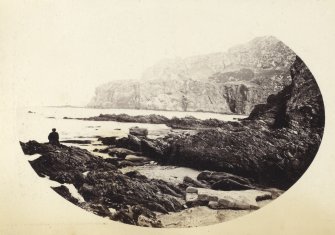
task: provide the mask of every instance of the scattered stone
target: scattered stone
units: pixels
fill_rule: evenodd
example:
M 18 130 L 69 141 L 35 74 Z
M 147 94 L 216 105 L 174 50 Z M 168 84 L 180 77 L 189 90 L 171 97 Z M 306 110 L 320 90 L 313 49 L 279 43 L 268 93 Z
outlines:
M 136 127 L 131 127 L 129 130 L 129 134 L 135 136 L 139 136 L 146 137 L 148 134 L 148 130 L 146 128 L 142 128 L 135 126 Z
M 183 183 L 186 185 L 196 187 L 203 188 L 207 188 L 210 186 L 208 185 L 207 185 L 191 178 L 192 177 L 186 176 L 185 176 L 183 180 Z
M 136 152 L 123 148 L 109 148 L 107 153 L 111 156 L 118 157 L 116 158 L 126 159 L 124 158 L 128 155 L 136 155 Z
M 259 207 L 256 200 L 263 199 L 271 199 L 272 195 L 268 192 L 255 190 L 235 191 L 219 191 L 210 189 L 198 188 L 192 188 L 191 192 L 186 191 L 186 201 L 188 206 L 208 205 L 210 208 L 223 209 L 238 209 L 249 210 L 258 209 Z
M 216 196 L 208 195 L 208 200 L 211 201 L 218 201 L 218 197 Z
M 185 199 L 188 206 L 192 206 L 192 205 L 199 200 L 197 200 L 198 198 L 198 194 L 196 193 L 186 193 L 186 195 Z
M 128 155 L 125 157 L 125 160 L 133 162 L 138 162 L 149 161 L 149 158 L 141 156 L 131 155 L 132 154 Z
M 108 209 L 112 215 L 116 214 L 117 210 L 113 208 L 108 208 Z
M 186 189 L 186 193 L 198 193 L 198 189 L 197 188 L 189 187 Z
M 259 209 L 259 206 L 255 204 L 250 204 L 253 203 L 246 198 L 239 198 L 239 200 L 237 200 L 233 198 L 223 198 L 218 200 L 218 204 L 220 209 L 235 209 L 248 210 Z
M 116 141 L 116 137 L 112 136 L 114 137 L 103 137 L 97 138 L 99 139 L 97 140 L 102 142 L 102 144 L 107 145 L 115 145 Z
M 209 201 L 208 206 L 210 208 L 215 210 L 220 209 L 219 207 L 219 203 L 216 201 Z
M 202 201 L 209 202 L 210 200 L 209 199 L 209 195 L 205 194 L 199 194 L 198 192 L 198 196 L 197 200 Z

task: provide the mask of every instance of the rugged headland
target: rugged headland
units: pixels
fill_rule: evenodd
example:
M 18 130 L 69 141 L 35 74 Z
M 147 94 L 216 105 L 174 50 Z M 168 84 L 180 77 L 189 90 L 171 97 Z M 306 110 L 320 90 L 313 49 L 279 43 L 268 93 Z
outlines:
M 38 154 L 42 156 L 29 162 L 39 176 L 48 178 L 63 184 L 53 189 L 58 193 L 76 205 L 102 216 L 125 223 L 143 226 L 160 227 L 167 226 L 167 218 L 172 221 L 174 215 L 187 217 L 197 209 L 203 212 L 210 210 L 226 211 L 230 210 L 248 212 L 260 208 L 264 200 L 274 199 L 298 180 L 314 159 L 322 139 L 324 124 L 324 108 L 321 94 L 313 75 L 298 56 L 290 68 L 290 83 L 275 95 L 270 95 L 265 103 L 256 105 L 247 119 L 236 122 L 226 122 L 215 120 L 198 120 L 193 118 L 169 119 L 158 116 L 144 116 L 104 115 L 83 119 L 89 121 L 99 120 L 124 121 L 169 124 L 182 130 L 153 140 L 147 137 L 147 129 L 131 127 L 128 137 L 118 138 L 114 136 L 99 139 L 106 148 L 94 150 L 108 154 L 108 158 L 99 157 L 88 151 L 77 147 L 57 146 L 30 141 L 21 145 L 25 154 Z M 183 182 L 178 184 L 147 177 L 137 171 L 121 171 L 127 167 L 144 166 L 154 162 L 163 165 L 185 166 L 203 171 L 196 178 L 184 177 Z M 80 201 L 72 196 L 66 184 L 73 184 L 85 201 Z M 229 218 L 224 216 L 219 222 Z
M 166 164 L 189 166 L 195 168 L 227 172 L 251 178 L 260 183 L 286 189 L 294 183 L 305 171 L 313 159 L 319 147 L 323 133 L 324 121 L 324 108 L 321 94 L 313 75 L 298 56 L 290 70 L 292 79 L 291 84 L 275 95 L 270 95 L 265 104 L 256 105 L 249 117 L 239 122 L 226 122 L 213 119 L 199 120 L 192 118 L 175 118 L 169 119 L 158 116 L 148 116 L 144 118 L 138 115 L 138 121 L 163 123 L 174 128 L 185 129 L 196 129 L 195 134 L 181 132 L 153 140 L 143 139 L 134 145 L 128 145 L 134 150 L 140 150 L 147 155 Z M 127 117 L 120 115 L 116 116 L 110 115 L 101 115 L 97 117 L 88 118 L 85 120 L 110 120 L 127 121 Z M 118 144 L 117 141 L 110 144 Z
M 267 98 L 271 94 L 275 94 L 289 84 L 291 79 L 289 70 L 295 58 L 295 53 L 283 43 L 272 36 L 256 38 L 248 43 L 231 48 L 226 52 L 190 57 L 184 59 L 164 60 L 146 70 L 143 74 L 141 80 L 115 81 L 103 85 L 97 88 L 94 96 L 88 106 L 96 108 L 118 108 L 179 111 L 198 111 L 243 114 L 249 114 L 256 104 L 265 103 Z
M 194 167 L 231 173 L 252 179 L 259 184 L 277 187 L 286 189 L 296 182 L 309 166 L 317 152 L 322 139 L 324 124 L 324 107 L 321 93 L 313 76 L 301 59 L 297 58 L 291 69 L 292 83 L 276 95 L 269 96 L 266 104 L 257 105 L 246 120 L 236 123 L 226 123 L 218 128 L 199 130 L 197 134 L 168 137 L 149 142 L 143 141 L 141 150 L 153 157 L 157 157 L 171 164 L 187 165 Z

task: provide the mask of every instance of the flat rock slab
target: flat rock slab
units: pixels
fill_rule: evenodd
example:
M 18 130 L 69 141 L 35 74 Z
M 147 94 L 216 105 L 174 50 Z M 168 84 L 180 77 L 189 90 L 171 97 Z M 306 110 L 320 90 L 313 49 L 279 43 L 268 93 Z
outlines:
M 271 199 L 272 197 L 271 192 L 262 191 L 258 190 L 228 191 L 221 191 L 209 189 L 201 188 L 197 188 L 189 187 L 186 191 L 186 202 L 190 205 L 195 205 L 204 204 L 205 201 L 211 209 L 244 209 L 242 210 L 259 209 L 258 200 Z
M 108 154 L 111 156 L 122 158 L 124 158 L 128 155 L 133 155 L 137 154 L 133 151 L 123 148 L 109 148 L 108 150 Z
M 125 158 L 125 160 L 127 160 L 133 162 L 149 161 L 150 161 L 150 159 L 146 157 L 142 156 L 138 156 L 130 154 L 131 155 L 127 155 Z

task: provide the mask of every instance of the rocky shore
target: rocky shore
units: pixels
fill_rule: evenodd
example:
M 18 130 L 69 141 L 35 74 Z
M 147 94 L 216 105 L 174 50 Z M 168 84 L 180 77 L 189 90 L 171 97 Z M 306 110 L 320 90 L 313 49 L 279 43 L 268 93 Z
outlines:
M 116 164 L 110 159 L 103 159 L 93 155 L 86 150 L 75 147 L 68 147 L 63 145 L 57 146 L 46 144 L 41 144 L 34 141 L 24 143 L 20 143 L 25 154 L 42 154 L 39 158 L 30 162 L 31 165 L 40 177 L 47 177 L 62 184 L 73 184 L 85 200 L 85 202 L 78 202 L 69 192 L 68 188 L 63 185 L 53 189 L 58 193 L 73 203 L 96 214 L 126 223 L 146 226 L 146 222 L 149 226 L 158 227 L 162 226 L 157 220 L 154 212 L 166 213 L 180 211 L 183 207 L 184 201 L 183 197 L 184 191 L 179 187 L 160 180 L 149 179 L 135 172 L 130 172 L 126 174 L 122 174 L 118 169 Z
M 189 116 L 181 118 L 176 117 L 168 118 L 164 116 L 160 115 L 153 114 L 149 115 L 143 115 L 131 116 L 127 114 L 101 114 L 97 116 L 85 118 L 80 118 L 64 117 L 64 119 L 70 119 L 90 121 L 109 121 L 131 123 L 137 123 L 160 124 L 164 124 L 174 129 L 202 129 L 222 127 L 226 125 L 227 121 L 221 121 L 213 118 L 204 120 L 198 119 L 192 116 Z M 227 122 L 233 124 L 234 122 Z
M 110 138 L 102 139 L 103 142 L 120 147 L 124 147 L 136 151 L 141 151 L 145 155 L 150 157 L 163 164 L 186 166 L 202 170 L 211 170 L 225 172 L 249 178 L 259 184 L 286 189 L 296 182 L 309 166 L 317 152 L 322 139 L 324 124 L 324 108 L 321 94 L 313 75 L 298 56 L 291 68 L 292 83 L 276 95 L 269 96 L 266 104 L 257 105 L 251 113 L 249 117 L 239 122 L 226 122 L 213 119 L 205 120 L 199 120 L 192 117 L 170 119 L 156 115 L 131 117 L 124 115 L 102 115 L 81 120 L 110 120 L 152 123 L 163 123 L 174 128 L 195 130 L 192 134 L 185 132 L 172 133 L 165 137 L 154 139 L 133 137 L 120 139 Z
M 40 154 L 40 157 L 29 162 L 38 175 L 60 183 L 59 187 L 52 187 L 56 192 L 77 206 L 101 216 L 133 225 L 156 227 L 163 227 L 162 222 L 156 217 L 175 212 L 180 212 L 189 208 L 200 206 L 206 206 L 215 210 L 222 209 L 254 210 L 259 208 L 257 201 L 275 198 L 276 194 L 270 190 L 261 190 L 251 184 L 247 179 L 229 174 L 219 174 L 206 171 L 200 174 L 197 181 L 185 177 L 182 184 L 174 184 L 158 179 L 150 179 L 136 171 L 131 171 L 124 174 L 120 171 L 122 167 L 148 164 L 148 158 L 136 156 L 134 152 L 126 149 L 109 147 L 110 158 L 102 158 L 94 155 L 86 150 L 76 147 L 70 147 L 63 145 L 58 146 L 31 141 L 20 144 L 26 155 Z M 85 201 L 81 201 L 71 194 L 67 185 L 73 185 Z M 222 184 L 223 180 L 230 191 L 219 191 L 211 189 L 217 187 L 212 185 Z
M 313 76 L 301 59 L 297 58 L 291 68 L 292 83 L 276 95 L 269 96 L 266 104 L 257 105 L 246 119 L 235 122 L 225 122 L 213 119 L 199 120 L 191 117 L 170 119 L 157 115 L 143 116 L 109 115 L 80 119 L 90 121 L 109 121 L 165 124 L 171 127 L 186 130 L 171 133 L 164 137 L 149 139 L 147 129 L 135 127 L 130 129 L 128 137 L 118 138 L 114 136 L 98 138 L 104 146 L 91 152 L 77 147 L 61 145 L 57 146 L 30 141 L 21 145 L 26 155 L 38 154 L 42 156 L 29 162 L 38 175 L 60 183 L 59 187 L 53 188 L 56 192 L 68 200 L 84 209 L 113 220 L 140 226 L 163 227 L 169 223 L 188 226 L 177 222 L 173 214 L 181 218 L 189 213 L 196 214 L 198 209 L 207 213 L 212 210 L 220 212 L 230 210 L 248 212 L 259 208 L 263 205 L 261 201 L 273 200 L 296 182 L 306 170 L 315 157 L 322 139 L 324 124 L 324 108 L 321 94 Z M 185 166 L 202 171 L 194 178 L 185 176 L 181 183 L 173 183 L 160 179 L 150 178 L 136 171 L 121 171 L 127 167 L 145 166 L 151 164 Z M 78 200 L 70 192 L 66 184 L 72 184 L 84 200 Z M 219 219 L 215 218 L 212 223 L 226 221 L 227 217 L 223 216 Z M 95 155 L 94 151 L 109 155 L 104 158 Z

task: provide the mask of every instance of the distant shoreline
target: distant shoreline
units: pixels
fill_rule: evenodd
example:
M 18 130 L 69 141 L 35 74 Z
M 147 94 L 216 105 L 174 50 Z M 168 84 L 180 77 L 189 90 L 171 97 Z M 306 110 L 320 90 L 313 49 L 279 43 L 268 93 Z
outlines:
M 183 111 L 177 110 L 159 109 L 141 109 L 117 108 L 113 108 L 95 107 L 81 106 L 63 105 L 58 105 L 60 106 L 54 105 L 51 105 L 47 106 L 34 106 L 37 107 L 56 108 L 75 108 L 90 109 L 95 110 L 99 109 L 106 110 L 133 110 L 158 111 L 174 112 L 183 113 L 210 113 L 215 114 L 230 115 L 235 116 L 233 115 L 244 116 L 250 116 L 247 114 L 227 113 L 223 112 L 203 111 Z

